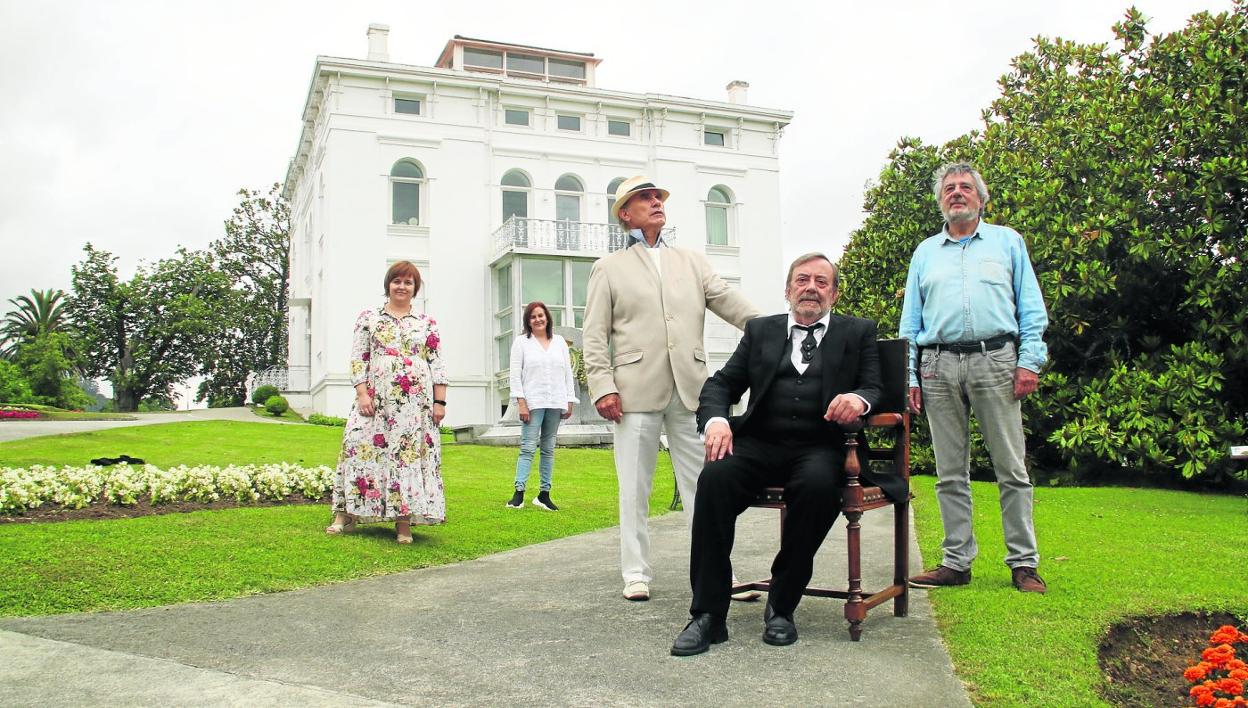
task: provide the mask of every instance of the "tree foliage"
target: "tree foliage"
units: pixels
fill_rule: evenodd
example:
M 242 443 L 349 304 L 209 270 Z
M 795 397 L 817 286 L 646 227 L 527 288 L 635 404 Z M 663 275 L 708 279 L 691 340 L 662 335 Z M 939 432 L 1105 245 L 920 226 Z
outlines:
M 19 347 L 43 333 L 65 331 L 65 293 L 59 289 L 38 290 L 32 289 L 29 296 L 23 295 L 7 300 L 15 309 L 8 311 L 0 325 L 0 356 L 10 359 L 16 355 Z
M 915 245 L 941 227 L 929 177 L 940 163 L 958 158 L 976 163 L 993 193 L 985 219 L 1015 227 L 1027 240 L 1051 317 L 1046 337 L 1051 360 L 1038 392 L 1025 401 L 1030 451 L 1042 469 L 1068 468 L 1084 478 L 1130 470 L 1170 480 L 1200 476 L 1215 481 L 1235 472 L 1226 448 L 1243 442 L 1248 425 L 1248 272 L 1243 265 L 1248 227 L 1248 131 L 1244 97 L 1248 95 L 1248 3 L 1237 0 L 1228 13 L 1194 15 L 1181 32 L 1150 36 L 1143 16 L 1132 8 L 1114 28 L 1116 43 L 1087 45 L 1037 37 L 1033 51 L 1016 58 L 1000 83 L 1002 94 L 983 114 L 984 127 L 939 147 L 902 139 L 864 200 L 869 216 L 852 237 L 841 264 L 848 287 L 841 305 L 848 311 L 879 319 L 882 331 L 896 330 L 907 264 Z
M 273 184 L 266 195 L 258 190 L 239 190 L 240 202 L 224 225 L 226 235 L 209 246 L 215 264 L 231 281 L 228 324 L 212 342 L 202 366 L 205 379 L 198 391 L 199 400 L 208 400 L 211 405 L 242 405 L 245 400 L 245 384 L 249 373 L 285 364 L 287 347 L 287 319 L 289 283 L 289 242 L 290 220 L 289 206 L 280 194 L 280 184 Z
M 118 278 L 114 255 L 86 244 L 84 261 L 72 267 L 73 291 L 68 308 L 80 331 L 84 370 L 88 376 L 109 378 L 113 386 L 116 411 L 135 411 L 144 400 L 170 400 L 173 385 L 196 374 L 209 355 L 219 333 L 225 329 L 231 295 L 230 279 L 214 267 L 209 254 L 179 249 L 175 257 L 141 265 L 129 282 Z
M 81 410 L 89 407 L 95 402 L 76 382 L 75 375 L 79 368 L 79 363 L 73 350 L 73 340 L 67 332 L 45 331 L 21 344 L 13 361 L 20 370 L 31 390 L 33 402 L 71 410 Z

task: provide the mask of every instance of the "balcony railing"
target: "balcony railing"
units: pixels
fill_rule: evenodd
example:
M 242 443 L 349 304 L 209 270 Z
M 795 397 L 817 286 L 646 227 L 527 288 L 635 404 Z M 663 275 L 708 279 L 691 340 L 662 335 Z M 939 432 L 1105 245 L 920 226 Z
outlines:
M 310 388 L 310 366 L 294 366 L 292 367 L 271 367 L 262 371 L 252 373 L 247 389 L 248 399 L 258 387 L 265 385 L 271 385 L 284 392 L 307 392 Z
M 538 251 L 605 254 L 623 249 L 629 245 L 629 236 L 622 228 L 614 224 L 594 223 L 528 218 L 511 216 L 494 233 L 496 254 L 517 248 Z M 674 229 L 663 229 L 664 236 L 670 243 L 674 238 Z

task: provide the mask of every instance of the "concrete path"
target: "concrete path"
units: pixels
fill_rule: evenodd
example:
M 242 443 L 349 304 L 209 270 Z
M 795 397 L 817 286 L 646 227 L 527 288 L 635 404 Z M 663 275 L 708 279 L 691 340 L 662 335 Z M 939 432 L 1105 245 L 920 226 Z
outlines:
M 0 619 L 0 705 L 419 705 L 859 705 L 970 706 L 935 628 L 925 593 L 913 591 L 908 618 L 894 618 L 888 605 L 869 614 L 861 643 L 849 642 L 840 601 L 805 598 L 796 615 L 801 640 L 781 649 L 761 643 L 763 603 L 735 603 L 728 619 L 731 640 L 698 657 L 672 658 L 668 648 L 687 619 L 687 524 L 681 514 L 669 514 L 651 521 L 656 578 L 650 603 L 629 603 L 620 597 L 617 530 L 611 529 L 553 541 L 464 563 L 291 592 L 127 612 Z M 740 519 L 734 565 L 741 578 L 766 576 L 777 538 L 776 512 L 750 510 Z M 877 511 L 864 522 L 864 586 L 882 585 L 888 575 L 891 514 Z M 844 580 L 844 524 L 842 520 L 827 541 L 816 565 L 816 582 L 838 583 Z
M 32 421 L 10 420 L 0 421 L 0 442 L 4 442 L 32 437 L 87 432 L 116 428 L 156 424 L 205 420 L 229 420 L 245 422 L 284 424 L 300 424 L 295 422 L 257 416 L 248 407 L 201 409 L 163 413 L 133 413 L 136 420 L 122 421 Z

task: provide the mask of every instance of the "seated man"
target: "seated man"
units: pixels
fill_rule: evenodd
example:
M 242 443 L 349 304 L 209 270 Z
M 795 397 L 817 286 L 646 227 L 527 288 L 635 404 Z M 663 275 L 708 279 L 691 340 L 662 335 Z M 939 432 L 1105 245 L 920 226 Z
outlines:
M 839 512 L 843 478 L 845 425 L 856 423 L 882 394 L 875 322 L 830 313 L 838 294 L 838 269 L 821 253 L 801 255 L 790 268 L 785 290 L 790 313 L 751 319 L 737 348 L 725 366 L 708 380 L 701 391 L 697 419 L 705 438 L 705 464 L 697 486 L 693 523 L 690 574 L 692 589 L 691 620 L 675 640 L 670 653 L 679 656 L 695 655 L 729 638 L 726 625 L 732 571 L 730 561 L 736 518 L 753 502 L 764 487 L 784 485 L 787 510 L 782 545 L 772 565 L 771 589 L 764 613 L 764 643 L 790 645 L 798 638 L 792 615 L 812 575 L 813 558 Z M 729 410 L 748 388 L 752 394 L 745 414 L 728 422 Z M 905 494 L 899 479 L 884 479 L 890 496 Z

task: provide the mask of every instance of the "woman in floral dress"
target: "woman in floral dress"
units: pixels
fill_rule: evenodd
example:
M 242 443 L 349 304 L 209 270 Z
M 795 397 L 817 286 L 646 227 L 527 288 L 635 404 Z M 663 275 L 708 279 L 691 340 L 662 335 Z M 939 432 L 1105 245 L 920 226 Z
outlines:
M 332 497 L 333 523 L 325 529 L 331 535 L 351 530 L 356 522 L 394 521 L 398 543 L 412 543 L 410 524 L 439 524 L 445 522 L 445 499 L 440 470 L 440 424 L 445 415 L 447 376 L 441 357 L 439 333 L 434 319 L 412 312 L 412 300 L 422 286 L 418 269 L 407 260 L 392 264 L 385 276 L 387 302 L 381 307 L 363 311 L 356 320 L 353 339 L 351 373 L 357 396 L 348 418 L 335 478 Z

